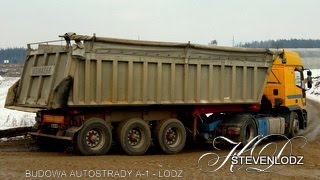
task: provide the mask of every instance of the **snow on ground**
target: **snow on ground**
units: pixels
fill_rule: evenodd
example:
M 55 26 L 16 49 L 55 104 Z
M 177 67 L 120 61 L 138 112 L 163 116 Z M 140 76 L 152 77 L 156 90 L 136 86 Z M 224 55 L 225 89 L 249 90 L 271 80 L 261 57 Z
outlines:
M 312 99 L 320 103 L 320 69 L 311 69 L 312 73 L 313 87 L 309 90 L 307 92 L 307 97 L 310 99 Z
M 6 129 L 16 127 L 22 127 L 31 126 L 34 124 L 35 120 L 34 121 L 35 114 L 33 113 L 28 113 L 19 111 L 11 110 L 4 108 L 4 106 L 8 89 L 20 78 L 12 77 L 1 77 L 0 75 L 0 130 L 2 129 Z

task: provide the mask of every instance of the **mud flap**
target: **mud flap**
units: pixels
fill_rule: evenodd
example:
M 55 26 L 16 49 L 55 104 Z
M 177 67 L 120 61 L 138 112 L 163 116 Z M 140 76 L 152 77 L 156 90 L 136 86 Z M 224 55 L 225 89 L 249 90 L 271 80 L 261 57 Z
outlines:
M 67 129 L 66 132 L 65 136 L 69 137 L 73 137 L 71 138 L 74 139 L 74 135 L 80 130 L 81 130 L 82 126 L 78 127 L 72 127 Z
M 53 96 L 52 94 L 51 98 L 50 103 L 51 101 L 50 108 L 53 109 L 63 108 L 67 106 L 67 104 L 70 92 L 73 82 L 73 78 L 70 76 L 69 76 L 65 78 L 54 88 Z
M 18 87 L 20 80 L 20 79 L 10 87 L 8 91 L 5 103 L 5 107 L 12 106 L 14 106 L 14 102 L 16 101 L 16 95 Z

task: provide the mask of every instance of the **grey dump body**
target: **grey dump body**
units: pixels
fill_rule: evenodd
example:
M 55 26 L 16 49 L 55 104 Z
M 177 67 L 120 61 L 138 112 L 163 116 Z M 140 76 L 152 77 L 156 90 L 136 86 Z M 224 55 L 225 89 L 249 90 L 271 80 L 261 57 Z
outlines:
M 34 112 L 40 109 L 55 109 L 65 107 L 149 106 L 150 105 L 203 105 L 226 104 L 243 104 L 260 103 L 273 60 L 273 54 L 267 49 L 250 49 L 209 46 L 186 43 L 173 43 L 102 38 L 93 36 L 73 35 L 65 36 L 68 45 L 55 45 L 41 44 L 35 49 L 28 49 L 21 79 L 9 91 L 6 102 L 6 108 Z

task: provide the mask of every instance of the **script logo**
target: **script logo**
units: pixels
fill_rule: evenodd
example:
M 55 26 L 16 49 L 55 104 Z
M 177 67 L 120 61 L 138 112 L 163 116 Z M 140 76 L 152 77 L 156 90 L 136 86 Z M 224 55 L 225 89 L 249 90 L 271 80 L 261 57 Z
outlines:
M 307 143 L 307 139 L 302 136 L 298 136 L 290 139 L 283 135 L 277 134 L 272 135 L 264 136 L 259 135 L 254 138 L 247 144 L 240 149 L 238 149 L 242 146 L 241 142 L 235 142 L 227 138 L 222 136 L 216 137 L 213 141 L 213 147 L 217 150 L 221 150 L 215 146 L 216 142 L 224 141 L 234 146 L 231 150 L 227 155 L 221 156 L 214 152 L 206 153 L 199 157 L 198 162 L 198 167 L 201 171 L 206 172 L 215 172 L 219 170 L 225 166 L 229 166 L 230 173 L 243 168 L 248 172 L 273 172 L 282 169 L 286 165 L 303 165 L 303 156 L 293 154 L 293 140 L 299 140 L 298 147 L 303 148 Z M 266 141 L 266 139 L 270 139 L 275 136 L 282 137 L 287 141 L 279 143 L 275 142 L 261 143 Z M 256 146 L 261 145 L 259 148 Z

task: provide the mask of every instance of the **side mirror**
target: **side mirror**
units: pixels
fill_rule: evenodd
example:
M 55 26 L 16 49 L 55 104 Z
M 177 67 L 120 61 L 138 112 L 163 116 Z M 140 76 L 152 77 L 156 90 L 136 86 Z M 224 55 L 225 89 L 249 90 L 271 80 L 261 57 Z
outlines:
M 312 73 L 309 69 L 307 72 L 307 76 L 312 76 Z
M 307 85 L 308 89 L 312 88 L 312 82 L 313 84 L 312 79 L 311 75 L 312 77 L 312 73 L 309 69 L 309 71 L 307 71 Z

